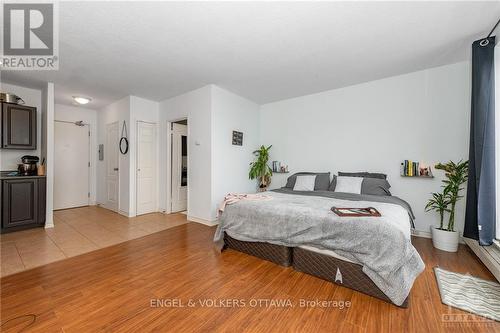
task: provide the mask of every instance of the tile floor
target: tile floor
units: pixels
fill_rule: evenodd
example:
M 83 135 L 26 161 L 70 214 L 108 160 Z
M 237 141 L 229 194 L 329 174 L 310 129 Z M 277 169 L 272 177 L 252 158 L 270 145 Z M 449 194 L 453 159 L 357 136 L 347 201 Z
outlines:
M 144 236 L 182 224 L 187 223 L 186 216 L 182 214 L 164 214 L 156 213 L 144 215 L 133 218 L 128 218 L 106 209 L 94 206 L 64 210 L 54 211 L 54 228 L 47 229 L 39 228 L 0 235 L 0 246 L 1 264 L 0 276 L 5 276 L 63 259 L 75 256 L 132 239 Z

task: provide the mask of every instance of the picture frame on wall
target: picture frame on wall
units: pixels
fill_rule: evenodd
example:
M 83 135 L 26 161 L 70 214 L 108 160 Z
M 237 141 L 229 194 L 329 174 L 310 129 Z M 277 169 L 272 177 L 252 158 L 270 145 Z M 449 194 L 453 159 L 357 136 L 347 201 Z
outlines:
M 243 132 L 235 131 L 233 131 L 232 134 L 232 145 L 242 146 L 243 144 Z

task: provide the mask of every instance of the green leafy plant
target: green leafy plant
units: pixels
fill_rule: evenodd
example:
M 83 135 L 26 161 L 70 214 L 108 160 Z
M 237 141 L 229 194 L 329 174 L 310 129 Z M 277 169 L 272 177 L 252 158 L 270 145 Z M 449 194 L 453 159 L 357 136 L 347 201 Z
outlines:
M 272 173 L 272 169 L 268 165 L 269 155 L 269 151 L 272 146 L 273 145 L 266 147 L 262 145 L 259 149 L 254 151 L 253 153 L 256 157 L 255 161 L 250 163 L 249 179 L 258 179 L 259 183 L 259 188 L 264 189 L 270 184 L 271 180 Z
M 440 163 L 435 166 L 436 169 L 445 171 L 446 180 L 443 180 L 444 186 L 443 184 L 444 189 L 443 193 L 445 193 L 450 206 L 449 213 L 450 213 L 447 230 L 450 231 L 454 231 L 455 215 L 455 210 L 457 202 L 462 198 L 461 191 L 465 188 L 461 186 L 467 181 L 468 177 L 468 161 L 464 161 L 460 160 L 460 161 L 456 163 L 451 161 L 445 164 Z
M 444 216 L 445 212 L 449 212 L 448 205 L 449 207 L 450 202 L 447 193 L 443 192 L 444 193 L 432 193 L 432 197 L 428 202 L 425 208 L 427 212 L 428 211 L 435 211 L 439 213 L 440 215 L 440 225 L 439 229 L 443 230 Z

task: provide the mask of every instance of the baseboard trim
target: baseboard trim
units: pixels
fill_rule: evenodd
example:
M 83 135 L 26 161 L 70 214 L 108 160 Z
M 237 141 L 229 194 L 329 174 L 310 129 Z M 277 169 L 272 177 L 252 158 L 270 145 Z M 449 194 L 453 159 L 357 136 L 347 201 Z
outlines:
M 427 238 L 431 239 L 432 237 L 431 233 L 429 232 L 418 230 L 412 230 L 411 233 L 412 236 L 418 237 Z
M 132 215 L 128 212 L 121 210 L 119 210 L 118 213 L 123 216 L 128 217 L 128 218 L 135 217 L 135 215 Z
M 411 233 L 412 236 L 424 238 L 432 239 L 432 235 L 431 232 L 424 231 L 420 230 L 412 230 Z M 461 244 L 465 244 L 464 237 L 463 239 L 461 232 L 459 238 L 459 243 Z
M 189 215 L 187 217 L 188 222 L 189 221 L 194 222 L 209 226 L 214 226 L 218 225 L 218 220 L 215 220 L 211 221 L 193 216 Z
M 500 261 L 497 260 L 493 254 L 493 252 L 496 254 L 497 258 L 500 258 L 500 249 L 496 245 L 484 246 L 480 246 L 477 240 L 472 239 L 468 238 L 464 238 L 465 242 L 469 247 L 479 258 L 488 269 L 500 283 Z

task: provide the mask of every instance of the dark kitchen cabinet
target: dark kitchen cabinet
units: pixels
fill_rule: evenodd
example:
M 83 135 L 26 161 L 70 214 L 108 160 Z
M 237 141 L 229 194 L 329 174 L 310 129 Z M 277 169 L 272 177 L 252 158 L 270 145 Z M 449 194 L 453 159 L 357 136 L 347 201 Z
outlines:
M 37 147 L 37 109 L 33 107 L 9 103 L 1 103 L 2 113 L 2 148 L 7 149 L 12 149 L 35 150 Z
M 17 177 L 10 179 L 1 179 L 1 198 L 2 208 L 1 217 L 2 215 L 1 230 L 2 233 L 30 228 L 45 225 L 46 199 L 46 177 L 27 177 Z

